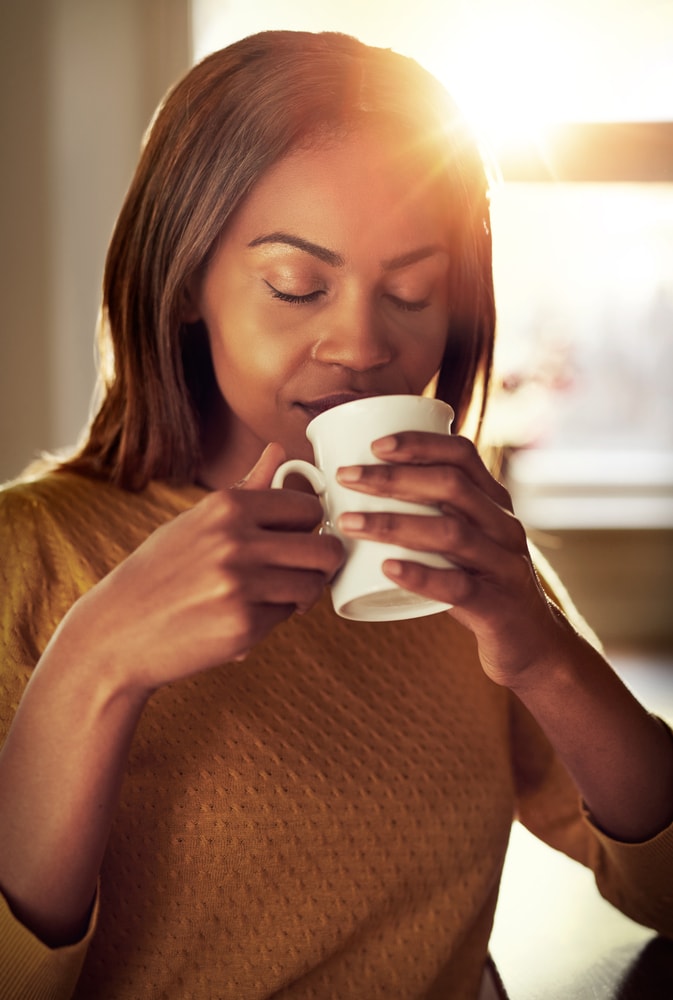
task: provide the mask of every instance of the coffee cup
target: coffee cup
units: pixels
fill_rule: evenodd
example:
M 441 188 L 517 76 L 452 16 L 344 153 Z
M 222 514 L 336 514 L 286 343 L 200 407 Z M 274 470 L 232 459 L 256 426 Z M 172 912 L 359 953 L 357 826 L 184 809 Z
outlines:
M 372 622 L 408 619 L 429 615 L 448 609 L 450 605 L 415 594 L 402 588 L 383 573 L 382 564 L 386 559 L 411 560 L 434 567 L 450 568 L 452 564 L 439 554 L 418 551 L 387 543 L 343 536 L 337 526 L 339 516 L 348 511 L 389 511 L 439 517 L 438 507 L 356 492 L 337 481 L 336 474 L 339 466 L 385 464 L 371 452 L 371 444 L 375 439 L 406 431 L 423 431 L 448 435 L 454 415 L 452 408 L 441 400 L 412 395 L 389 395 L 359 398 L 339 405 L 316 416 L 307 426 L 306 435 L 313 448 L 315 464 L 299 459 L 288 460 L 277 469 L 272 482 L 272 488 L 280 488 L 290 474 L 299 474 L 307 480 L 321 501 L 324 513 L 323 530 L 335 534 L 342 540 L 346 553 L 344 564 L 331 584 L 332 603 L 337 614 L 347 619 Z

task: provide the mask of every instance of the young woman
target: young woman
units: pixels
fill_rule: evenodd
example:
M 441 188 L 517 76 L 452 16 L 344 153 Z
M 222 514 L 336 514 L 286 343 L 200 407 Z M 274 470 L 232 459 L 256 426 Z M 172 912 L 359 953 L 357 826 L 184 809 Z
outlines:
M 541 582 L 505 489 L 493 479 L 468 436 L 400 435 L 372 447 L 386 464 L 341 470 L 352 490 L 435 503 L 442 513 L 433 519 L 352 513 L 340 525 L 348 533 L 445 553 L 458 569 L 432 570 L 415 563 L 386 563 L 386 571 L 407 588 L 453 604 L 451 612 L 406 622 L 361 625 L 335 617 L 325 590 L 344 559 L 339 540 L 316 531 L 322 510 L 312 493 L 269 489 L 274 470 L 286 456 L 309 457 L 304 430 L 313 415 L 348 399 L 377 394 L 434 392 L 455 406 L 458 433 L 486 399 L 495 326 L 486 177 L 471 135 L 439 85 L 411 61 L 344 36 L 278 32 L 251 37 L 207 58 L 175 87 L 157 116 L 112 239 L 105 276 L 103 397 L 83 447 L 71 460 L 29 473 L 1 493 L 3 753 L 0 762 L 0 991 L 4 997 L 157 998 L 470 998 L 489 995 L 488 942 L 510 827 L 516 815 L 541 837 L 594 869 L 601 891 L 627 914 L 664 933 L 673 933 L 673 746 L 667 727 L 643 710 L 553 599 L 553 580 Z

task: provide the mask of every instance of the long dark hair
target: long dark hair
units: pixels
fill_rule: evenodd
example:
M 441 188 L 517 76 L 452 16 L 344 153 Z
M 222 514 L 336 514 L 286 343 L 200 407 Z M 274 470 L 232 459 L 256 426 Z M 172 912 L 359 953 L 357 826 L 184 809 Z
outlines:
M 204 325 L 182 323 L 185 289 L 190 279 L 204 268 L 233 211 L 269 166 L 314 136 L 353 126 L 391 124 L 415 144 L 433 178 L 445 178 L 450 207 L 453 247 L 450 330 L 436 392 L 456 409 L 456 429 L 461 429 L 475 391 L 481 393 L 478 407 L 482 415 L 491 370 L 495 323 L 487 181 L 479 151 L 461 115 L 437 81 L 411 59 L 340 34 L 273 31 L 250 36 L 203 59 L 169 92 L 153 123 L 111 239 L 104 276 L 101 353 L 111 361 L 102 367 L 101 400 L 82 447 L 65 465 L 138 490 L 154 477 L 182 484 L 193 480 L 199 461 L 205 414 L 215 384 Z

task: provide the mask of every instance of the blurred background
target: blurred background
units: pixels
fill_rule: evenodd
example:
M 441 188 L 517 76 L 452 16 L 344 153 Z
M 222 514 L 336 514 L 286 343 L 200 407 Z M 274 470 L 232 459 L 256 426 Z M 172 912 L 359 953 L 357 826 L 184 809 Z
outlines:
M 39 450 L 71 445 L 87 420 L 95 377 L 93 342 L 105 249 L 152 113 L 168 86 L 203 54 L 263 28 L 337 29 L 412 55 L 443 80 L 464 109 L 501 171 L 492 196 L 499 334 L 496 387 L 488 425 L 489 436 L 506 449 L 508 479 L 521 517 L 568 584 L 580 608 L 605 640 L 625 646 L 673 647 L 673 391 L 673 0 L 422 0 L 361 3 L 355 0 L 105 0 L 0 0 L 2 155 L 0 165 L 0 297 L 3 323 L 0 338 L 0 482 L 19 473 Z
M 501 175 L 492 191 L 499 343 L 488 436 L 504 448 L 506 474 L 520 516 L 629 681 L 659 711 L 673 717 L 673 0 L 0 0 L 0 482 L 16 475 L 41 450 L 72 445 L 86 422 L 95 381 L 93 344 L 105 250 L 146 129 L 165 89 L 193 63 L 213 49 L 266 27 L 342 30 L 417 58 L 445 83 L 498 163 Z M 528 964 L 527 994 L 535 986 L 530 964 L 516 946 L 530 950 L 536 920 L 515 940 L 507 937 L 508 915 L 520 924 L 526 915 L 520 902 L 505 904 L 495 942 L 512 958 L 514 978 Z M 619 932 L 603 910 L 589 910 L 594 944 L 598 927 L 613 941 Z M 588 935 L 566 923 L 566 952 L 580 953 Z M 558 893 L 540 874 L 536 889 Z

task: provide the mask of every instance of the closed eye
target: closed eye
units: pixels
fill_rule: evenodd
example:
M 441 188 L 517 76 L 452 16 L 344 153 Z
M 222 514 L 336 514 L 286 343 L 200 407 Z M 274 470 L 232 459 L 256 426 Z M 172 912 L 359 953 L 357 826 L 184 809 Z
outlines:
M 306 304 L 314 301 L 325 293 L 323 289 L 318 289 L 306 294 L 300 295 L 284 292 L 276 288 L 267 281 L 264 282 L 270 290 L 273 298 L 292 304 Z
M 414 312 L 419 312 L 426 308 L 430 304 L 428 300 L 409 301 L 397 297 L 393 295 L 388 295 L 388 297 L 395 307 L 403 311 Z

